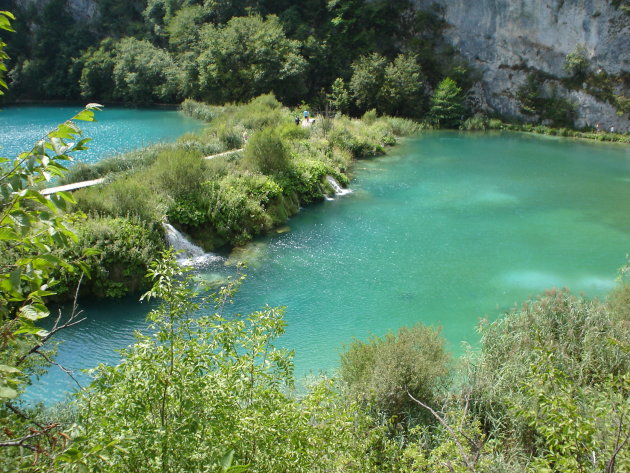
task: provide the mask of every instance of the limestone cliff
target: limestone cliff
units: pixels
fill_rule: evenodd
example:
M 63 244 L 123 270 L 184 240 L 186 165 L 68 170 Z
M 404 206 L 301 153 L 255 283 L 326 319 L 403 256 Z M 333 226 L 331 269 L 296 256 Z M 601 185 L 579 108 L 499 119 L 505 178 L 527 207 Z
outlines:
M 447 41 L 454 45 L 469 62 L 481 72 L 482 78 L 472 91 L 479 106 L 506 115 L 521 116 L 519 103 L 516 97 L 517 91 L 532 71 L 540 71 L 548 78 L 547 86 L 555 82 L 559 94 L 575 104 L 577 108 L 577 125 L 600 123 L 607 128 L 613 126 L 618 130 L 630 130 L 630 118 L 628 113 L 618 117 L 616 108 L 608 102 L 597 99 L 585 84 L 570 90 L 557 80 L 567 76 L 563 68 L 567 55 L 575 50 L 578 45 L 583 45 L 590 64 L 589 73 L 609 77 L 615 94 L 628 97 L 630 84 L 630 15 L 619 8 L 619 2 L 604 0 L 414 0 L 418 8 L 427 9 L 438 4 L 448 25 L 445 34 Z
M 93 22 L 98 20 L 99 16 L 99 8 L 95 0 L 67 0 L 66 4 L 69 12 L 75 20 L 85 22 Z M 21 8 L 33 5 L 38 8 L 40 8 L 51 0 L 14 0 L 16 5 Z

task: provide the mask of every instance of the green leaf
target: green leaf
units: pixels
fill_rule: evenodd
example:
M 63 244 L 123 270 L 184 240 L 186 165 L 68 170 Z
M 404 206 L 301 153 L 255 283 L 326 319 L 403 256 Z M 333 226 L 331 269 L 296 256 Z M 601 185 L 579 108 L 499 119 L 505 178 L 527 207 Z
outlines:
M 12 288 L 17 291 L 20 289 L 21 283 L 21 267 L 20 269 L 19 267 L 9 273 L 9 281 Z
M 95 121 L 94 118 L 94 113 L 90 110 L 92 109 L 85 109 L 73 117 L 74 120 L 89 121 Z
M 17 397 L 18 393 L 16 390 L 7 386 L 0 386 L 0 398 L 8 399 L 12 399 L 16 397 Z
M 18 238 L 18 234 L 13 230 L 11 228 L 3 227 L 5 228 L 0 228 L 0 240 L 13 240 Z
M 86 150 L 90 148 L 86 146 L 85 145 L 93 139 L 90 138 L 86 138 L 81 140 L 73 147 L 73 151 L 84 150 Z
M 8 373 L 12 374 L 16 374 L 21 373 L 21 371 L 15 367 L 2 364 L 0 364 L 0 372 Z
M 94 248 L 85 248 L 83 252 L 83 256 L 86 257 L 98 255 L 99 255 L 103 252 L 101 250 Z
M 24 318 L 29 320 L 34 321 L 47 317 L 49 314 L 49 312 L 40 310 L 33 305 L 29 305 L 22 308 L 20 312 L 20 316 Z
M 5 16 L 13 20 L 15 20 L 15 16 L 9 11 L 3 11 L 5 10 L 1 11 L 0 12 L 0 16 Z
M 249 470 L 249 465 L 235 465 L 225 470 L 225 473 L 243 473 Z
M 220 462 L 220 465 L 223 471 L 225 471 L 229 468 L 231 467 L 233 459 L 234 454 L 234 450 L 231 450 L 225 454 L 222 458 Z

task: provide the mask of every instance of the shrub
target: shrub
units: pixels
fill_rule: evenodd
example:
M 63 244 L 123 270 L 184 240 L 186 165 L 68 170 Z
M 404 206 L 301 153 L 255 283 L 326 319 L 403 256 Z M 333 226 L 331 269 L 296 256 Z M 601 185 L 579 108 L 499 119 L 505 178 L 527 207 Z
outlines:
M 264 174 L 276 174 L 287 170 L 290 165 L 290 158 L 289 153 L 284 141 L 276 130 L 272 128 L 266 128 L 254 134 L 249 140 L 245 148 L 244 155 L 244 163 L 252 169 L 257 170 Z
M 88 248 L 98 249 L 99 253 L 89 258 L 86 262 L 89 269 L 89 278 L 84 279 L 81 286 L 82 294 L 91 294 L 100 297 L 120 297 L 130 292 L 138 291 L 146 287 L 145 276 L 150 263 L 164 248 L 164 242 L 159 232 L 149 225 L 137 218 L 107 217 L 94 216 L 78 223 L 76 227 L 78 241 L 70 247 L 60 250 L 66 257 L 77 258 Z M 78 281 L 78 276 L 64 273 L 61 277 L 62 284 L 71 291 Z
M 207 122 L 211 122 L 224 111 L 224 107 L 212 105 L 190 99 L 185 99 L 180 106 L 181 111 L 186 115 L 193 118 Z
M 446 386 L 450 373 L 450 357 L 444 349 L 444 341 L 436 330 L 419 324 L 409 328 L 403 327 L 395 334 L 389 333 L 383 337 L 373 337 L 367 342 L 353 341 L 341 358 L 340 377 L 345 382 L 351 396 L 387 415 L 403 415 L 416 411 L 417 407 L 409 397 L 408 392 L 425 403 L 432 404 L 441 390 Z
M 378 118 L 376 109 L 371 109 L 367 111 L 366 111 L 361 118 L 362 122 L 369 126 L 373 124 L 377 119 Z
M 71 168 L 61 181 L 62 184 L 77 182 L 93 179 L 119 173 L 129 173 L 136 172 L 151 165 L 156 159 L 161 152 L 174 150 L 178 148 L 179 144 L 156 144 L 151 146 L 119 155 L 106 158 L 94 164 L 90 164 L 78 163 Z
M 582 82 L 588 73 L 590 65 L 587 55 L 587 50 L 584 44 L 579 44 L 575 50 L 567 55 L 565 62 L 562 69 L 577 81 Z
M 301 201 L 305 203 L 309 203 L 323 199 L 323 194 L 322 183 L 327 175 L 336 175 L 337 173 L 332 167 L 327 165 L 323 162 L 318 160 L 303 158 L 296 161 L 294 176 L 291 177 L 291 190 L 297 193 Z
M 240 245 L 246 243 L 255 235 L 271 229 L 274 223 L 273 218 L 266 211 L 266 207 L 269 202 L 282 194 L 282 189 L 269 177 L 248 173 L 241 174 L 229 174 L 218 181 L 212 181 L 205 184 L 205 197 L 208 219 L 219 237 L 233 245 Z
M 144 182 L 150 182 L 156 193 L 162 193 L 167 194 L 176 198 L 185 195 L 195 194 L 199 190 L 201 185 L 208 177 L 206 164 L 198 152 L 190 151 L 186 151 L 182 149 L 160 152 L 155 162 L 147 171 L 146 175 L 141 178 Z
M 477 114 L 467 119 L 460 125 L 460 129 L 469 131 L 486 130 L 489 128 L 488 118 L 481 114 Z
M 469 377 L 474 409 L 486 425 L 508 436 L 525 451 L 529 450 L 533 433 L 526 418 L 512 415 L 508 410 L 516 404 L 528 405 L 529 394 L 523 391 L 519 394 L 516 389 L 525 380 L 532 379 L 532 367 L 542 366 L 542 360 L 547 359 L 547 354 L 553 354 L 552 365 L 547 364 L 550 370 L 561 372 L 563 377 L 577 389 L 605 382 L 611 376 L 621 376 L 630 369 L 630 359 L 622 341 L 630 338 L 627 305 L 625 315 L 626 321 L 620 321 L 608 305 L 571 295 L 567 290 L 554 290 L 546 293 L 538 299 L 524 304 L 522 309 L 513 311 L 497 321 L 482 328 L 482 351 L 474 361 Z
M 421 125 L 414 121 L 409 119 L 394 117 L 385 116 L 380 119 L 385 122 L 386 122 L 392 134 L 398 137 L 409 136 L 413 135 L 417 133 L 422 129 Z
M 216 311 L 200 305 L 209 299 L 191 291 L 192 277 L 177 267 L 171 255 L 151 265 L 153 287 L 147 296 L 161 299 L 147 318 L 151 327 L 148 334 L 138 334 L 135 344 L 121 351 L 121 363 L 116 366 L 101 365 L 94 370 L 94 381 L 79 394 L 77 403 L 82 433 L 68 454 L 84 471 L 183 472 L 301 472 L 346 471 L 343 464 L 356 465 L 375 455 L 367 448 L 378 445 L 378 441 L 364 438 L 365 415 L 342 404 L 331 383 L 325 380 L 310 386 L 299 399 L 294 393 L 291 352 L 275 347 L 273 342 L 285 332 L 281 308 L 266 307 L 249 315 L 225 314 L 238 284 L 232 282 L 214 296 Z M 83 452 L 99 452 L 94 456 Z
M 75 195 L 79 209 L 89 214 L 94 215 L 102 214 L 114 217 L 134 216 L 147 223 L 159 222 L 165 213 L 161 207 L 160 195 L 155 193 L 151 187 L 136 176 L 130 176 L 112 182 L 106 185 L 86 188 L 77 191 Z

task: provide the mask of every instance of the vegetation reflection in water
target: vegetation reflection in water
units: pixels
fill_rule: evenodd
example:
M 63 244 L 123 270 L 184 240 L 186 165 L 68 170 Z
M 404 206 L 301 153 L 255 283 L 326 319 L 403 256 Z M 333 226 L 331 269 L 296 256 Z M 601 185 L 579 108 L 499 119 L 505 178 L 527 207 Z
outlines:
M 431 132 L 398 146 L 389 156 L 357 163 L 353 194 L 301 210 L 290 222 L 291 231 L 257 241 L 256 260 L 246 271 L 249 275 L 238 295 L 234 309 L 246 313 L 265 304 L 286 306 L 287 331 L 279 343 L 296 351 L 295 361 L 298 377 L 312 371 L 335 369 L 341 347 L 355 337 L 363 338 L 419 322 L 440 327 L 455 352 L 461 352 L 460 341 L 476 343 L 475 326 L 482 317 L 492 318 L 549 287 L 567 287 L 590 296 L 603 296 L 613 286 L 617 268 L 624 264 L 630 232 L 627 216 L 630 205 L 630 148 L 513 134 L 466 134 L 451 132 Z M 58 360 L 70 368 L 88 368 L 99 362 L 116 362 L 117 356 L 113 350 L 132 342 L 132 330 L 143 328 L 147 306 L 128 298 L 118 301 L 83 303 L 89 321 L 65 333 Z M 53 393 L 73 388 L 66 377 L 52 370 L 29 396 L 54 401 Z M 212 280 L 234 270 L 217 263 L 198 274 L 198 278 Z

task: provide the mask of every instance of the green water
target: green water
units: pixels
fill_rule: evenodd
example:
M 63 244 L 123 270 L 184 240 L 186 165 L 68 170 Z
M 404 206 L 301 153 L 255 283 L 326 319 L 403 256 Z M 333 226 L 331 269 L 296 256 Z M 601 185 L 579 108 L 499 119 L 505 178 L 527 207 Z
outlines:
M 296 374 L 335 369 L 341 348 L 354 337 L 364 338 L 418 322 L 440 327 L 452 350 L 461 354 L 461 342 L 477 343 L 475 328 L 481 317 L 492 318 L 546 288 L 566 286 L 591 296 L 602 296 L 613 286 L 616 273 L 630 250 L 630 147 L 589 143 L 514 134 L 466 134 L 436 131 L 408 141 L 388 156 L 356 164 L 352 194 L 306 208 L 290 221 L 291 232 L 256 241 L 258 258 L 251 266 L 234 308 L 245 313 L 265 304 L 286 306 L 287 333 L 278 343 L 295 350 Z M 83 304 L 90 321 L 65 335 L 67 342 L 60 350 L 59 360 L 76 369 L 118 359 L 112 349 L 129 344 L 132 329 L 142 327 L 147 307 L 130 300 Z M 60 373 L 50 373 L 38 391 L 32 390 L 32 397 L 50 399 L 71 386 Z M 219 264 L 201 271 L 199 278 L 210 278 L 231 271 Z
M 202 122 L 186 117 L 180 112 L 172 110 L 112 107 L 108 106 L 101 111 L 95 113 L 96 122 L 78 122 L 85 136 L 92 138 L 89 150 L 75 153 L 74 157 L 77 162 L 92 163 L 106 157 L 118 154 L 162 141 L 174 141 L 184 133 L 197 130 L 203 126 Z M 21 152 L 31 150 L 34 144 L 57 126 L 73 116 L 81 110 L 83 106 L 50 106 L 30 105 L 28 106 L 7 106 L 0 109 L 0 156 L 12 158 Z

